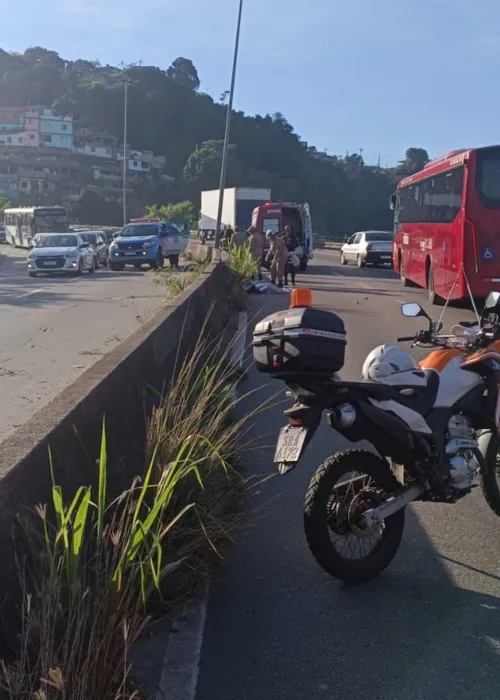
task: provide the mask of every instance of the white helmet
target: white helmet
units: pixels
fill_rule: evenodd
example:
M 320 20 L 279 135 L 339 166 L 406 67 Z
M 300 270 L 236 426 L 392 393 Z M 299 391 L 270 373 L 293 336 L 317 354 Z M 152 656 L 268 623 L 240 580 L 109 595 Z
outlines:
M 276 235 L 276 232 L 270 229 L 266 231 L 266 238 L 270 239 Z
M 377 347 L 369 353 L 363 365 L 362 372 L 362 377 L 366 380 L 379 381 L 395 373 L 405 371 L 412 370 L 416 368 L 415 362 L 411 355 L 399 347 L 391 344 L 385 344 Z

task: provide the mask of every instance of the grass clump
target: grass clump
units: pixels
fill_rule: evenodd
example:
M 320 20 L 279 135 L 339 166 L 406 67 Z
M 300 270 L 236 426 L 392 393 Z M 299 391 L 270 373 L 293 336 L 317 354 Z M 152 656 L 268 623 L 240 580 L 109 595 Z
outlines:
M 239 376 L 227 361 L 228 350 L 222 352 L 222 340 L 214 345 L 202 338 L 189 356 L 181 362 L 177 376 L 165 392 L 149 421 L 144 470 L 117 499 L 110 496 L 105 425 L 103 429 L 96 487 L 81 486 L 71 500 L 65 497 L 50 459 L 52 489 L 50 509 L 55 517 L 51 519 L 46 505 L 36 507 L 37 522 L 26 530 L 33 554 L 22 569 L 20 581 L 23 592 L 21 644 L 16 663 L 0 662 L 0 686 L 11 700 L 115 700 L 140 697 L 130 689 L 129 650 L 148 625 L 151 614 L 194 592 L 204 579 L 214 557 L 220 557 L 231 538 L 243 492 L 243 478 L 233 469 L 245 421 L 233 420 L 234 388 Z
M 249 283 L 257 272 L 257 263 L 250 250 L 250 243 L 248 240 L 244 245 L 240 246 L 235 245 L 233 242 L 230 242 L 228 247 L 229 259 L 229 267 L 239 278 L 243 284 Z

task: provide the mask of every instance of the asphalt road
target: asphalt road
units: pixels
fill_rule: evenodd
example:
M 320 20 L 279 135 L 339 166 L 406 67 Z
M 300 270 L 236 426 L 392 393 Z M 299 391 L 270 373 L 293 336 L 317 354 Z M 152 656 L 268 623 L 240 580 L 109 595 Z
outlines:
M 101 267 L 93 277 L 86 273 L 80 278 L 62 276 L 29 278 L 25 264 L 27 252 L 4 245 L 0 247 L 0 406 L 0 442 L 7 438 L 17 427 L 26 421 L 86 369 L 138 328 L 162 303 L 165 295 L 161 288 L 153 284 L 151 276 L 145 271 L 138 272 L 131 269 L 114 273 Z
M 421 504 L 408 508 L 403 545 L 389 569 L 376 580 L 359 587 L 349 587 L 329 577 L 317 565 L 306 547 L 302 527 L 302 502 L 311 474 L 325 457 L 343 446 L 326 424 L 319 430 L 300 467 L 286 477 L 274 477 L 251 491 L 249 520 L 211 587 L 201 655 L 197 700 L 438 700 L 497 700 L 500 696 L 498 673 L 500 666 L 500 521 L 488 510 L 478 490 L 456 506 Z M 342 374 L 351 379 L 359 377 L 363 359 L 374 346 L 419 329 L 422 320 L 402 318 L 398 305 L 403 301 L 419 301 L 436 315 L 440 312 L 428 304 L 424 291 L 402 289 L 390 270 L 340 268 L 337 251 L 319 253 L 302 281 L 312 288 L 316 305 L 338 312 L 346 322 L 348 334 L 347 364 Z M 256 392 L 242 403 L 246 410 L 261 407 L 265 399 L 276 395 L 273 406 L 252 419 L 253 452 L 248 451 L 248 474 L 266 477 L 273 472 L 272 458 L 275 439 L 282 422 L 281 409 L 288 404 L 279 382 L 268 382 L 251 369 L 244 389 Z M 261 317 L 286 306 L 287 296 L 255 297 L 251 299 L 253 317 Z M 444 326 L 473 318 L 470 310 L 448 309 Z

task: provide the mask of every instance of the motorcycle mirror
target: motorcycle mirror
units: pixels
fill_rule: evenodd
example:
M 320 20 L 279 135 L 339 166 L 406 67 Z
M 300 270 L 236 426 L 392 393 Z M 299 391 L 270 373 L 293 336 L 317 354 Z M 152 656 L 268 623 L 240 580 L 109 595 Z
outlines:
M 500 300 L 500 292 L 499 292 L 493 291 L 495 292 L 490 292 L 485 301 L 484 309 L 491 309 L 495 307 L 499 304 Z
M 427 317 L 426 313 L 418 303 L 405 303 L 401 305 L 401 311 L 404 316 L 409 317 L 414 317 L 423 316 Z

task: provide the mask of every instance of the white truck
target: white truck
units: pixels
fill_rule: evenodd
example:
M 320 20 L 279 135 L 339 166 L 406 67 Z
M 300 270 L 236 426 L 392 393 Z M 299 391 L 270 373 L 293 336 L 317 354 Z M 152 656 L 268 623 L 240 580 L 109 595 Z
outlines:
M 221 230 L 230 225 L 235 229 L 248 229 L 251 224 L 252 213 L 255 208 L 271 200 L 271 190 L 267 188 L 251 188 L 242 187 L 238 188 L 225 188 L 221 221 Z M 201 192 L 201 207 L 198 225 L 198 236 L 204 241 L 215 237 L 219 200 L 219 189 Z

